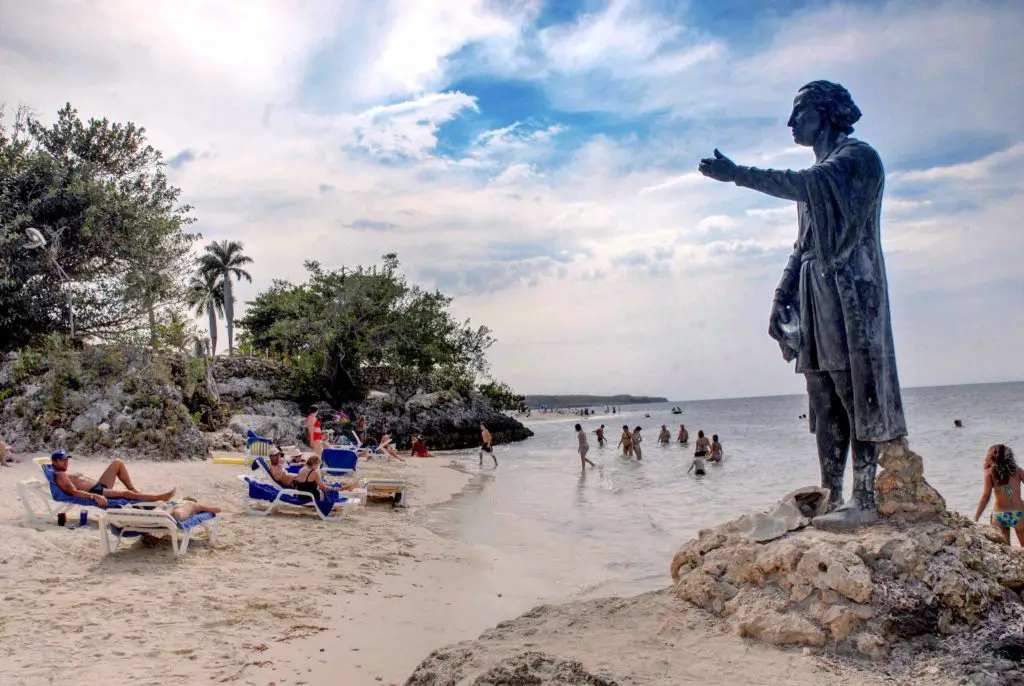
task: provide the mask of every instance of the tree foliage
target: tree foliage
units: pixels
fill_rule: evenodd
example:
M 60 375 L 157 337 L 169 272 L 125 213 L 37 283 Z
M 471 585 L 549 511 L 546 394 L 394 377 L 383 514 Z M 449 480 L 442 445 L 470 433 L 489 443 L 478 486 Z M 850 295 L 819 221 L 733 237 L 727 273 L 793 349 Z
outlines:
M 104 119 L 83 121 L 70 103 L 60 110 L 51 126 L 44 125 L 23 107 L 12 113 L 0 108 L 0 332 L 0 351 L 39 342 L 50 333 L 66 333 L 69 328 L 67 299 L 51 257 L 71 279 L 76 336 L 111 339 L 148 329 L 151 344 L 156 338 L 161 309 L 180 299 L 191 246 L 199 235 L 186 232 L 192 208 L 179 202 L 181 191 L 168 182 L 161 153 L 147 143 L 145 130 L 132 123 L 115 123 Z M 25 228 L 37 227 L 49 241 L 46 249 L 26 250 Z
M 452 300 L 438 291 L 431 292 L 409 283 L 399 271 L 400 263 L 395 253 L 384 255 L 382 265 L 329 271 L 316 262 L 307 262 L 308 282 L 299 285 L 275 280 L 270 288 L 250 301 L 245 317 L 238 322 L 245 330 L 246 344 L 254 350 L 286 357 L 292 364 L 302 394 L 310 399 L 324 398 L 338 403 L 360 398 L 365 390 L 360 387 L 358 371 L 364 365 L 389 365 L 442 376 L 454 384 L 470 383 L 487 371 L 486 351 L 494 342 L 489 329 L 456 319 L 448 309 Z

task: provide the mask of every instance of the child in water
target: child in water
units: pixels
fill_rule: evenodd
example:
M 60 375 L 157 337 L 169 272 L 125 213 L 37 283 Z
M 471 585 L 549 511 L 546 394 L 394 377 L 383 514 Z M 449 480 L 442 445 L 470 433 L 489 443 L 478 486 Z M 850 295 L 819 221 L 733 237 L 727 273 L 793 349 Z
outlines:
M 688 475 L 691 471 L 695 471 L 695 476 L 701 476 L 706 475 L 703 456 L 699 455 L 695 455 L 690 467 L 687 472 Z
M 577 423 L 575 427 L 578 439 L 578 452 L 581 459 L 581 469 L 585 469 L 585 465 L 588 464 L 593 467 L 596 465 L 586 457 L 589 450 L 589 445 L 586 432 L 582 429 L 581 425 Z
M 1024 471 L 1017 467 L 1012 449 L 1004 444 L 998 444 L 990 447 L 984 461 L 984 474 L 983 493 L 973 520 L 978 521 L 986 508 L 994 491 L 996 500 L 990 523 L 999 528 L 1005 542 L 1010 546 L 1010 536 L 1011 530 L 1015 531 L 1020 544 L 1024 548 L 1024 502 L 1021 498 L 1021 484 L 1024 479 Z

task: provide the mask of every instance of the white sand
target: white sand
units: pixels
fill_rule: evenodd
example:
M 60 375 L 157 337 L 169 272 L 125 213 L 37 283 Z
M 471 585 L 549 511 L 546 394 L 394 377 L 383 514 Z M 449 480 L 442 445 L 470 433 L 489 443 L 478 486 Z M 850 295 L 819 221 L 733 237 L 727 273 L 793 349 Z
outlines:
M 225 509 L 217 548 L 195 541 L 185 558 L 173 559 L 168 544 L 149 547 L 138 541 L 110 557 L 103 557 L 96 527 L 71 530 L 51 526 L 41 530 L 28 526 L 17 493 L 16 482 L 39 475 L 39 467 L 30 461 L 0 471 L 0 685 L 125 683 L 144 685 L 227 683 L 267 686 L 334 684 L 401 684 L 432 649 L 477 637 L 483 630 L 539 604 L 544 589 L 532 588 L 515 566 L 524 562 L 482 546 L 469 546 L 437 536 L 422 525 L 425 506 L 443 503 L 469 483 L 469 475 L 449 468 L 450 458 L 443 457 L 382 466 L 363 465 L 367 475 L 403 476 L 411 483 L 407 509 L 376 505 L 356 510 L 341 524 L 326 524 L 311 516 L 247 517 L 241 510 L 243 489 L 236 477 L 248 468 L 204 462 L 134 462 L 128 466 L 139 488 L 152 491 L 176 485 L 178 498 L 190 496 Z M 683 624 L 692 635 L 680 644 L 692 683 L 723 683 L 724 674 L 746 675 L 742 682 L 758 684 L 761 672 L 774 683 L 820 683 L 820 663 L 723 637 L 706 622 L 687 620 Z M 625 627 L 595 621 L 560 647 L 575 653 L 584 644 L 600 650 L 604 660 L 616 661 L 615 648 Z M 77 458 L 71 469 L 96 476 L 106 462 Z M 681 608 L 666 608 L 664 615 L 648 616 L 648 624 L 680 616 Z M 875 683 L 850 673 L 845 683 Z M 714 650 L 694 650 L 706 640 L 713 640 Z M 722 659 L 735 671 L 721 671 Z M 627 641 L 621 650 L 636 651 Z

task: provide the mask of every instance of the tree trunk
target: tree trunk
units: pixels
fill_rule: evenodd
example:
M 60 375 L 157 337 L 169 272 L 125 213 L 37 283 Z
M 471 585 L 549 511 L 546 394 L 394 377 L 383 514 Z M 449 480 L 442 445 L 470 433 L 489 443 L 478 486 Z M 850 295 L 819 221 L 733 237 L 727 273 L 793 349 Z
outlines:
M 150 334 L 150 346 L 155 349 L 157 348 L 157 323 L 155 309 L 152 299 L 148 299 L 146 304 Z
M 208 306 L 209 330 L 211 344 L 210 355 L 211 358 L 215 357 L 217 341 L 217 319 L 215 307 L 212 302 Z
M 226 319 L 229 348 L 229 356 L 233 356 L 233 309 L 234 301 L 232 289 L 230 272 L 224 272 L 223 276 L 224 286 L 225 313 Z

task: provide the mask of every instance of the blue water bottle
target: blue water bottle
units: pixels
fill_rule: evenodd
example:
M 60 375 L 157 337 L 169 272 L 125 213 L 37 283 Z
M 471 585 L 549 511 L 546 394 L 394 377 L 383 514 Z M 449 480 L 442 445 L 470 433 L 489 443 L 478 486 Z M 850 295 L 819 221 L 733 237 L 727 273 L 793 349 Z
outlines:
M 86 526 L 88 522 L 88 514 L 87 510 L 83 509 L 80 512 L 80 526 Z

